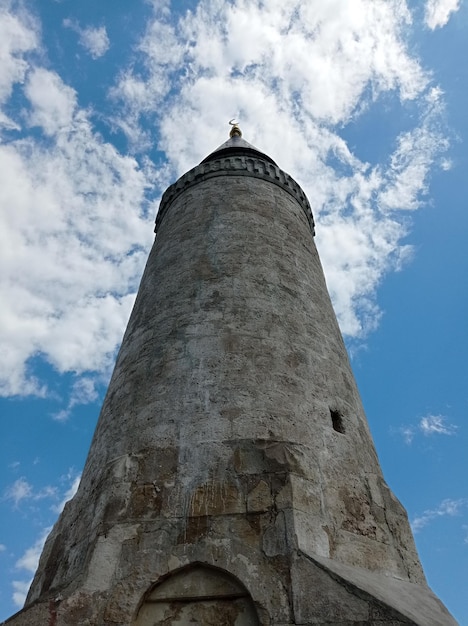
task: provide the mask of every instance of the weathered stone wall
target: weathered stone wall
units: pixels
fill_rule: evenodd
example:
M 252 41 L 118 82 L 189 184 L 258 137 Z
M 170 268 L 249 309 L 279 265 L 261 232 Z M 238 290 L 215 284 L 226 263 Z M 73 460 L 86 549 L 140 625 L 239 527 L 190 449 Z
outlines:
M 297 624 L 420 624 L 437 626 L 454 623 L 426 587 L 405 513 L 383 480 L 346 353 L 329 298 L 304 205 L 278 183 L 244 174 L 212 177 L 200 178 L 175 195 L 165 210 L 120 351 L 79 488 L 49 537 L 28 599 L 31 609 L 49 611 L 54 598 L 55 625 L 133 624 L 153 586 L 175 571 L 198 564 L 219 568 L 242 583 L 253 605 L 261 626 Z M 397 601 L 400 591 L 386 592 L 388 579 L 401 581 L 418 591 L 436 621 L 417 621 L 410 600 L 400 606 Z M 14 626 L 30 624 L 27 611 L 13 619 Z

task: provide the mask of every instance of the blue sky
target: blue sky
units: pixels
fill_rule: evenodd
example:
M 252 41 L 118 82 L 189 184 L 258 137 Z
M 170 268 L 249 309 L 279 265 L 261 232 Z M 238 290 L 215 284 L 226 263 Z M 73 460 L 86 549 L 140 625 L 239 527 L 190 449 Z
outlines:
M 143 1 L 102 3 L 65 0 L 0 0 L 0 423 L 0 620 L 20 609 L 45 536 L 65 502 L 76 488 L 107 383 L 153 235 L 153 223 L 162 190 L 227 138 L 227 121 L 237 115 L 246 139 L 270 155 L 303 186 L 310 200 L 317 224 L 316 241 L 387 481 L 407 509 L 429 583 L 462 625 L 468 621 L 468 497 L 466 468 L 468 389 L 467 207 L 468 7 L 464 0 L 322 0 Z

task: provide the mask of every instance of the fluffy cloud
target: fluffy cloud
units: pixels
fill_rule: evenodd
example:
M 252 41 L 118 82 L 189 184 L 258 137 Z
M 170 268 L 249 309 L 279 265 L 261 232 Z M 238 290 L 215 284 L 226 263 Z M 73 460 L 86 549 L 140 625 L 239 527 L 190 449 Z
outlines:
M 79 42 L 91 56 L 94 59 L 100 58 L 106 53 L 110 46 L 110 43 L 105 26 L 97 27 L 89 27 L 83 28 L 76 22 L 67 18 L 63 23 L 65 27 L 72 29 L 79 35 Z
M 5 500 L 11 500 L 16 508 L 21 501 L 31 500 L 36 501 L 49 498 L 52 499 L 56 499 L 57 495 L 57 489 L 52 486 L 47 486 L 38 491 L 34 491 L 33 486 L 22 476 L 6 489 L 4 496 Z
M 36 131 L 32 134 L 4 141 L 0 146 L 0 203 L 2 210 L 0 237 L 0 260 L 2 267 L 0 298 L 3 304 L 0 314 L 0 338 L 3 348 L 3 357 L 0 366 L 0 395 L 47 392 L 30 371 L 29 362 L 35 355 L 42 355 L 59 371 L 101 371 L 109 366 L 133 301 L 135 288 L 152 236 L 151 220 L 154 209 L 145 196 L 152 177 L 151 168 L 143 169 L 132 157 L 124 156 L 94 132 L 88 114 L 77 106 L 76 93 L 54 72 L 21 60 L 17 42 L 11 38 L 9 51 L 3 43 L 3 56 L 15 59 L 22 72 L 9 73 L 17 81 L 24 81 L 25 108 L 21 112 L 21 120 Z M 24 40 L 32 47 L 34 38 L 24 36 Z
M 81 44 L 85 47 L 93 58 L 98 58 L 104 55 L 108 49 L 110 44 L 105 27 L 93 28 L 90 27 L 85 29 L 81 32 L 80 39 Z
M 10 2 L 4 2 L 0 8 L 0 104 L 6 101 L 11 94 L 14 83 L 22 83 L 28 68 L 27 53 L 31 52 L 36 49 L 38 45 L 37 26 L 32 17 L 28 14 L 22 11 L 18 14 L 12 13 L 9 9 Z
M 67 131 L 71 127 L 76 109 L 76 96 L 74 90 L 64 84 L 56 73 L 40 68 L 35 68 L 29 74 L 25 89 L 25 93 L 31 105 L 31 109 L 28 121 L 31 126 L 40 126 L 46 135 L 54 135 L 61 130 Z
M 457 11 L 460 7 L 460 0 L 427 0 L 425 11 L 425 22 L 428 27 L 433 30 L 439 27 L 443 27 L 448 21 L 452 13 Z
M 110 97 L 115 101 L 124 104 L 125 113 L 114 117 L 113 122 L 122 129 L 136 149 L 141 150 L 151 148 L 151 138 L 146 129 L 140 122 L 142 114 L 154 114 L 161 106 L 175 84 L 177 73 L 184 64 L 184 42 L 179 40 L 174 25 L 166 21 L 167 10 L 157 6 L 155 2 L 155 19 L 148 23 L 146 30 L 137 47 L 141 62 L 136 70 L 134 66 L 120 70 L 115 86 L 110 90 Z
M 95 379 L 85 376 L 83 376 L 74 382 L 71 388 L 67 407 L 52 416 L 58 421 L 63 421 L 67 420 L 75 406 L 79 405 L 83 405 L 95 402 L 98 398 L 99 394 L 97 388 L 97 382 Z
M 36 354 L 42 354 L 60 371 L 101 370 L 109 365 L 134 298 L 132 293 L 152 237 L 151 224 L 144 214 L 144 194 L 148 179 L 132 158 L 120 156 L 115 149 L 93 134 L 86 117 L 77 111 L 71 125 L 64 127 L 55 102 L 48 109 L 43 99 L 40 106 L 33 109 L 31 120 L 41 124 L 45 133 L 53 135 L 52 147 L 44 146 L 32 140 L 22 140 L 0 147 L 0 203 L 6 208 L 0 237 L 1 243 L 0 255 L 4 277 L 0 287 L 1 300 L 4 304 L 1 313 L 1 340 L 5 350 L 0 369 L 0 394 L 40 392 L 38 384 L 28 375 L 27 361 Z
M 423 514 L 414 518 L 411 523 L 412 528 L 415 533 L 419 531 L 433 521 L 438 518 L 447 516 L 452 517 L 460 515 L 462 511 L 466 506 L 468 502 L 466 499 L 461 499 L 455 500 L 451 499 L 447 499 L 442 501 L 438 507 L 434 509 L 424 511 Z
M 23 478 L 19 478 L 9 487 L 7 489 L 5 493 L 5 499 L 13 501 L 14 505 L 17 506 L 21 501 L 29 498 L 32 496 L 33 490 L 32 486 Z

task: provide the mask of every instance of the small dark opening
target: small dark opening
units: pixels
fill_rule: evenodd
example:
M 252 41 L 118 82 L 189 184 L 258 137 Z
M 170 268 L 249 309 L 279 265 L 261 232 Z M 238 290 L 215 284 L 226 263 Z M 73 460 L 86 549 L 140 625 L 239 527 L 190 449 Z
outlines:
M 332 425 L 334 430 L 340 433 L 345 433 L 345 430 L 342 416 L 341 415 L 338 411 L 330 409 L 330 412 L 332 421 Z

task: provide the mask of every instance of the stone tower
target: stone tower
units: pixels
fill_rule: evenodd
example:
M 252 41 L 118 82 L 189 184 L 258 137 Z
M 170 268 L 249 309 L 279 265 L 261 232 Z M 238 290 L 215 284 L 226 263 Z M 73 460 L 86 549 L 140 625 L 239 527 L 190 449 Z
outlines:
M 299 185 L 270 158 L 245 141 L 234 124 L 229 140 L 171 186 L 164 194 L 156 222 L 156 236 L 99 419 L 78 492 L 67 505 L 47 541 L 24 609 L 8 620 L 9 626 L 153 626 L 157 624 L 180 626 L 399 625 L 443 626 L 456 623 L 426 584 L 404 509 L 384 481 L 314 244 L 314 224 L 308 200 Z

